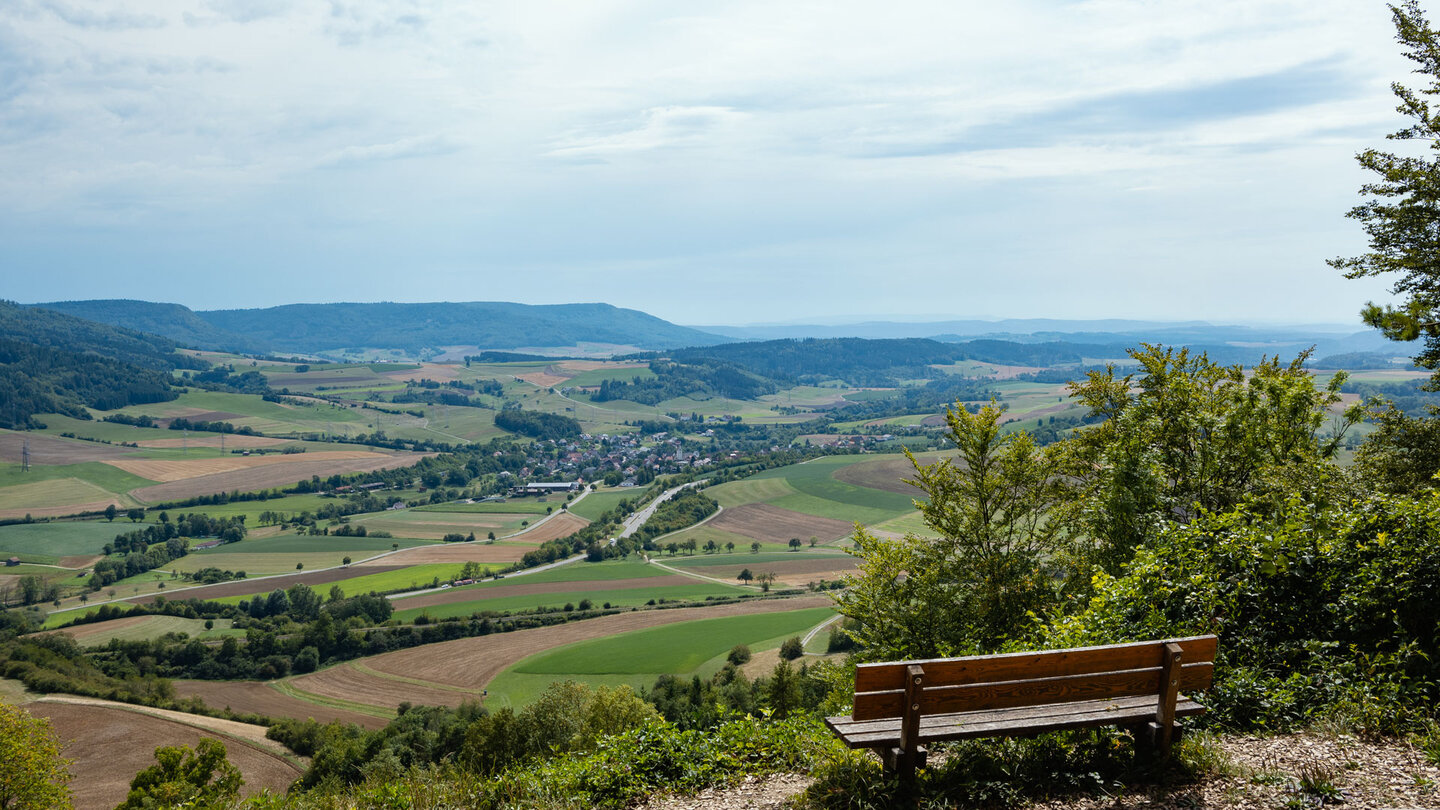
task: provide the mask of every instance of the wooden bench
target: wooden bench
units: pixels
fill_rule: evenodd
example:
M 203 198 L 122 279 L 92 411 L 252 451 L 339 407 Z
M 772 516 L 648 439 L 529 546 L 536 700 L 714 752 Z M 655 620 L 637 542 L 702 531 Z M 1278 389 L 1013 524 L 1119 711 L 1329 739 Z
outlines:
M 926 743 L 992 736 L 1026 736 L 1052 731 L 1104 726 L 1131 728 L 1136 736 L 1137 754 L 1152 747 L 1167 757 L 1178 730 L 1177 718 L 1201 714 L 1206 709 L 1183 694 L 1210 688 L 1217 642 L 1214 635 L 1094 647 L 957 658 L 863 664 L 857 667 L 852 716 L 826 718 L 827 725 L 852 749 L 878 749 L 888 770 L 908 781 L 924 763 Z

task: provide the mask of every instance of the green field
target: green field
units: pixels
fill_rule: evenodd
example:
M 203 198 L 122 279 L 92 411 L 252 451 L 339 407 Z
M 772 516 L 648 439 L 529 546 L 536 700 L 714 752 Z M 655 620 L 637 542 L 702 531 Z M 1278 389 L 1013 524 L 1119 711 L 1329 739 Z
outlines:
M 108 464 L 97 462 L 86 462 L 76 464 L 48 466 L 33 465 L 29 471 L 22 471 L 20 464 L 0 463 L 0 497 L 7 503 L 15 499 L 13 487 L 70 479 L 85 482 L 108 493 L 123 493 L 135 488 L 150 485 L 156 482 L 125 472 Z M 34 507 L 40 505 L 31 501 L 22 501 L 12 508 Z
M 371 555 L 390 550 L 396 542 L 402 548 L 432 544 L 424 541 L 383 538 L 299 535 L 286 534 L 263 538 L 252 538 L 191 553 L 198 557 L 225 555 L 293 553 Z
M 409 538 L 439 540 L 446 534 L 457 533 L 464 535 L 474 532 L 478 539 L 483 539 L 492 531 L 499 537 L 521 531 L 523 523 L 533 523 L 544 516 L 528 513 L 475 513 L 423 511 L 406 509 L 354 517 L 351 524 L 365 526 L 368 531 L 386 531 L 398 538 Z
M 622 381 L 628 382 L 640 379 L 648 379 L 657 376 L 647 367 L 619 367 L 595 369 L 583 372 L 571 378 L 560 385 L 572 387 L 591 387 L 601 385 L 603 380 Z
M 61 557 L 76 555 L 93 555 L 102 553 L 103 546 L 113 540 L 116 535 L 136 528 L 127 521 L 112 523 L 105 521 L 53 522 L 0 526 L 0 556 L 19 556 L 23 560 L 31 562 L 52 563 Z
M 421 512 L 461 513 L 474 514 L 522 514 L 543 515 L 547 514 L 547 509 L 558 509 L 564 502 L 563 498 L 542 499 L 516 498 L 499 502 L 477 503 L 468 504 L 462 503 L 445 503 L 412 507 L 410 511 Z
M 837 469 L 857 463 L 881 460 L 883 455 L 821 457 L 805 463 L 767 470 L 745 479 L 720 485 L 706 491 L 724 506 L 731 507 L 752 503 L 766 503 L 796 512 L 872 525 L 897 517 L 914 509 L 910 496 L 845 483 L 832 476 Z
M 637 690 L 651 687 L 660 674 L 707 676 L 720 668 L 726 655 L 736 644 L 746 644 L 756 651 L 771 648 L 790 636 L 801 635 L 834 614 L 829 608 L 812 608 L 797 611 L 736 616 L 683 622 L 572 644 L 526 658 L 499 675 L 488 686 L 491 706 L 524 705 L 534 700 L 554 679 L 569 678 L 597 685 L 626 684 Z
M 410 622 L 422 614 L 434 619 L 453 617 L 467 617 L 474 613 L 483 611 L 506 612 L 562 607 L 567 604 L 576 605 L 583 599 L 589 599 L 597 609 L 606 603 L 618 607 L 641 606 L 653 601 L 700 602 L 711 596 L 731 597 L 754 592 L 743 588 L 707 583 L 649 588 L 579 590 L 555 593 L 509 596 L 503 596 L 503 589 L 492 591 L 492 598 L 413 609 L 403 609 L 405 600 L 396 600 L 394 617 L 403 622 Z
M 573 505 L 569 510 L 574 514 L 592 521 L 597 520 L 604 512 L 613 510 L 621 500 L 629 499 L 632 503 L 646 491 L 644 487 L 602 489 L 594 491 L 587 495 L 578 503 Z
M 173 561 L 166 568 L 184 573 L 214 566 L 223 570 L 244 571 L 251 577 L 272 574 L 295 573 L 297 564 L 308 570 L 340 566 L 346 556 L 357 562 L 389 550 L 396 543 L 402 548 L 429 544 L 424 541 L 399 539 L 288 535 L 263 538 L 254 538 L 197 551 Z
M 665 564 L 678 568 L 703 568 L 711 566 L 741 566 L 760 565 L 777 562 L 820 558 L 841 559 L 848 559 L 849 555 L 828 549 L 824 551 L 814 550 L 803 550 L 799 552 L 781 551 L 766 551 L 763 546 L 761 553 L 750 553 L 748 546 L 742 554 L 739 550 L 732 554 L 723 553 L 710 555 L 678 556 L 671 558 L 657 559 Z
M 482 589 L 522 583 L 606 581 L 647 577 L 668 576 L 670 573 L 637 559 L 628 558 L 621 560 L 608 560 L 601 562 L 581 562 L 560 566 L 543 571 L 515 576 L 499 581 L 464 587 L 466 589 Z
M 112 640 L 127 641 L 151 640 L 168 633 L 184 633 L 192 638 L 205 640 L 222 638 L 228 636 L 244 637 L 244 631 L 232 629 L 230 619 L 216 619 L 212 629 L 206 631 L 203 620 L 171 616 L 154 615 L 146 617 L 139 622 L 111 630 L 107 629 L 101 634 L 85 637 L 83 646 L 92 647 L 104 646 Z M 88 628 L 81 626 L 78 630 L 82 632 Z

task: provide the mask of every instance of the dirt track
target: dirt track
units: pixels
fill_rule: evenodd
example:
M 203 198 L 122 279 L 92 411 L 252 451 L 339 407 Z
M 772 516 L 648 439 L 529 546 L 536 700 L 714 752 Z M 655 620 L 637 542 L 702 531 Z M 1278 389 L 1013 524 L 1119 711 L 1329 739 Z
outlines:
M 196 745 L 203 736 L 218 737 L 227 749 L 227 759 L 241 770 L 244 778 L 243 794 L 252 795 L 267 788 L 274 792 L 283 792 L 301 773 L 296 766 L 276 755 L 230 737 L 206 732 L 186 722 L 179 722 L 95 701 L 83 703 L 41 701 L 24 706 L 32 714 L 49 718 L 57 735 L 65 744 L 63 755 L 73 761 L 72 772 L 76 775 L 70 784 L 77 810 L 108 810 L 124 800 L 131 780 L 137 772 L 155 763 L 153 752 L 158 747 L 168 745 Z M 215 723 L 211 718 L 192 716 L 197 724 Z
M 805 540 L 812 536 L 818 537 L 823 543 L 848 536 L 853 532 L 853 525 L 844 521 L 808 515 L 765 504 L 746 504 L 741 506 L 728 508 L 706 524 L 713 528 L 741 535 L 765 542 L 784 543 L 795 536 Z

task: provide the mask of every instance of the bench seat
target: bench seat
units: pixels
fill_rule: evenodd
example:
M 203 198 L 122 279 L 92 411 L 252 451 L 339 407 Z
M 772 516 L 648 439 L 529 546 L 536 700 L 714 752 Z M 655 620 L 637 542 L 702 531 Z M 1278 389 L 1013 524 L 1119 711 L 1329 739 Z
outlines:
M 1054 731 L 1104 726 L 1130 727 L 1143 725 L 1155 719 L 1156 699 L 1152 696 L 1134 696 L 1120 698 L 1069 702 L 1019 708 L 978 710 L 958 713 L 925 715 L 920 718 L 918 743 L 925 743 L 997 736 L 1025 736 Z M 851 749 L 887 749 L 900 743 L 902 718 L 857 721 L 847 716 L 825 718 L 827 726 Z M 1175 708 L 1176 717 L 1194 716 L 1205 713 L 1206 708 L 1181 694 Z

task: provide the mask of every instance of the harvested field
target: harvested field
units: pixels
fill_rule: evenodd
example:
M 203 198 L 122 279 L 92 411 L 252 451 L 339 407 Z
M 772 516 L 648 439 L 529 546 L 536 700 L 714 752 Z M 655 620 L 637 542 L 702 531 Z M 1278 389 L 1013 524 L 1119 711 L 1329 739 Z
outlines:
M 634 630 L 696 619 L 786 611 L 829 606 L 834 603 L 826 596 L 808 596 L 789 599 L 755 600 L 709 607 L 633 611 L 559 625 L 445 642 L 383 654 L 362 660 L 366 668 L 380 672 L 478 691 L 499 673 L 525 657 L 573 642 L 604 637 Z M 396 689 L 392 706 L 405 698 L 403 689 Z
M 351 568 L 360 569 L 367 574 L 391 568 L 433 563 L 453 563 L 462 564 L 469 561 L 480 563 L 505 563 L 518 561 L 531 547 L 520 545 L 493 544 L 479 541 L 473 542 L 418 546 L 405 549 L 381 558 L 357 563 Z
M 818 537 L 823 543 L 851 535 L 854 525 L 845 521 L 809 515 L 765 504 L 752 503 L 726 509 L 706 524 L 716 529 L 741 535 L 765 542 L 784 543 L 795 536 L 807 541 L 810 536 Z
M 557 514 L 519 534 L 507 539 L 538 544 L 554 539 L 566 537 L 589 525 L 589 521 L 576 515 L 565 512 Z
M 176 418 L 183 418 L 191 422 L 221 422 L 247 418 L 247 415 L 224 411 L 206 410 L 187 408 L 184 413 L 178 412 L 173 412 L 165 418 L 155 419 L 157 426 L 167 428 Z
M 547 388 L 564 383 L 570 379 L 570 376 L 562 376 L 552 373 L 548 369 L 545 371 L 533 372 L 517 375 L 520 379 L 533 384 L 541 388 Z
M 859 463 L 838 468 L 832 475 L 835 479 L 849 484 L 916 497 L 922 494 L 920 490 L 901 479 L 913 479 L 916 473 L 908 459 L 901 457 Z
M 16 463 L 21 463 L 24 443 L 28 439 L 30 446 L 30 463 L 37 465 L 64 465 L 132 456 L 136 450 L 95 442 L 78 441 L 35 434 L 7 432 L 0 433 L 0 460 Z
M 135 443 L 139 446 L 149 448 L 208 447 L 220 447 L 222 438 L 218 435 L 197 434 L 186 438 L 174 438 L 142 440 Z M 292 439 L 239 435 L 225 435 L 223 443 L 226 448 L 240 449 L 263 448 L 292 443 Z
M 116 632 L 142 625 L 155 617 L 147 616 L 135 616 L 90 623 L 62 629 L 53 632 L 68 635 L 84 647 L 92 640 L 112 637 Z
M 386 457 L 381 454 L 368 451 L 325 451 L 309 453 L 284 455 L 238 456 L 225 456 L 201 459 L 127 459 L 106 461 L 111 465 L 140 477 L 159 482 L 171 482 L 204 476 L 278 464 L 286 464 L 304 461 L 315 462 L 362 459 L 369 460 Z
M 602 588 L 606 590 L 622 590 L 656 588 L 690 585 L 695 583 L 693 579 L 679 575 L 613 580 L 593 580 L 526 583 L 523 578 L 515 580 L 513 584 L 495 585 L 482 588 L 464 588 L 394 600 L 395 610 L 406 610 L 453 603 L 474 602 L 481 600 L 543 594 L 577 592 L 581 593 Z
M 163 483 L 136 489 L 129 493 L 132 497 L 145 502 L 169 501 L 235 490 L 243 492 L 288 485 L 317 475 L 324 479 L 335 474 L 363 472 L 407 466 L 430 454 L 387 455 L 363 453 L 351 458 L 320 460 L 317 456 L 330 454 L 308 453 L 288 456 L 258 457 L 265 465 Z
M 13 485 L 0 488 L 0 507 L 11 509 L 30 507 L 59 507 L 76 503 L 102 500 L 113 497 L 112 493 L 102 487 L 79 478 L 67 477 Z
M 459 375 L 457 370 L 458 366 L 454 364 L 423 363 L 420 368 L 399 370 L 379 373 L 380 377 L 395 381 L 418 381 L 424 379 L 428 379 L 440 382 L 446 382 L 458 379 Z
M 23 517 L 27 515 L 31 517 L 64 517 L 70 515 L 78 515 L 83 512 L 104 512 L 105 508 L 111 504 L 118 506 L 126 506 L 113 496 L 103 500 L 87 500 L 83 503 L 69 503 L 64 506 L 51 506 L 17 507 L 17 509 L 0 509 L 0 517 Z M 7 494 L 21 487 L 6 487 Z M 39 486 L 39 484 L 24 484 L 24 486 Z
M 456 707 L 468 700 L 480 700 L 480 689 L 461 689 L 422 685 L 416 675 L 408 673 L 389 673 L 365 670 L 369 668 L 358 662 L 351 662 L 292 679 L 287 682 L 297 690 L 323 698 L 393 708 L 406 701 L 413 704 Z
M 357 576 L 356 565 L 346 568 L 335 568 L 319 571 L 252 579 L 239 580 L 211 585 L 169 589 L 160 593 L 138 596 L 122 600 L 134 604 L 149 604 L 159 597 L 170 599 L 199 599 L 203 600 L 270 592 L 276 589 L 286 589 L 293 585 L 303 583 L 311 587 Z M 363 572 L 369 574 L 401 569 L 407 566 L 392 563 L 368 568 Z
M 253 714 L 276 718 L 313 719 L 321 723 L 335 721 L 357 724 L 369 729 L 379 729 L 389 721 L 385 718 L 309 702 L 287 695 L 264 683 L 249 681 L 211 681 L 175 680 L 174 684 L 178 697 L 197 697 L 213 708 L 228 708 L 238 713 Z
M 90 567 L 103 558 L 103 555 L 73 555 L 59 558 L 57 564 L 63 568 L 81 569 Z
M 401 510 L 354 518 L 353 523 L 365 526 L 369 532 L 386 531 L 397 537 L 440 541 L 445 535 L 474 533 L 483 540 L 490 531 L 499 536 L 509 535 L 521 529 L 521 522 L 537 522 L 543 515 L 524 513 L 484 512 L 448 512 L 409 510 Z
M 202 737 L 217 737 L 225 744 L 228 760 L 242 771 L 244 782 L 241 793 L 251 796 L 265 789 L 282 794 L 301 773 L 297 766 L 259 744 L 240 741 L 252 738 L 263 740 L 264 728 L 190 715 L 196 725 L 151 714 L 100 701 L 62 702 L 47 699 L 25 705 L 32 714 L 49 718 L 58 737 L 65 743 L 63 755 L 72 760 L 75 777 L 70 785 L 77 810 L 108 810 L 124 800 L 135 773 L 155 763 L 153 751 L 162 745 L 196 745 Z

